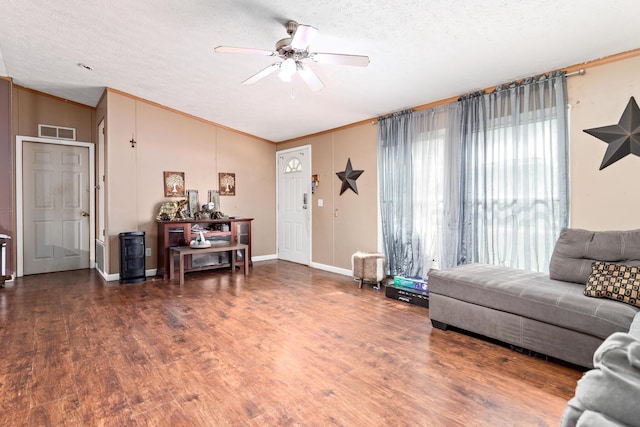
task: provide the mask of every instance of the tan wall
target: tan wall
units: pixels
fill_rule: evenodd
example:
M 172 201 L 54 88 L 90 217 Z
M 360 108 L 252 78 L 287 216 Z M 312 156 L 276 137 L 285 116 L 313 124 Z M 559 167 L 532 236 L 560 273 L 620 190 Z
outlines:
M 568 94 L 571 107 L 570 118 L 570 143 L 571 226 L 593 230 L 632 229 L 640 228 L 640 199 L 637 195 L 637 183 L 640 177 L 640 157 L 631 154 L 600 171 L 598 171 L 608 144 L 582 131 L 586 129 L 617 124 L 631 96 L 635 96 L 637 102 L 640 98 L 640 56 L 587 69 L 586 75 L 568 78 Z
M 13 86 L 13 129 L 14 135 L 33 136 L 38 137 L 38 124 L 42 124 L 65 127 L 76 128 L 76 141 L 94 142 L 93 122 L 96 109 L 78 104 L 20 87 Z
M 106 267 L 109 273 L 118 273 L 118 234 L 123 231 L 141 230 L 147 232 L 147 246 L 152 248 L 153 257 L 147 259 L 147 269 L 156 267 L 156 233 L 153 221 L 158 204 L 164 200 L 162 189 L 162 171 L 167 170 L 185 171 L 187 188 L 200 190 L 200 202 L 206 201 L 206 190 L 218 188 L 217 172 L 235 172 L 238 183 L 236 197 L 221 197 L 222 209 L 226 214 L 256 218 L 253 225 L 253 256 L 275 254 L 275 151 L 308 144 L 312 146 L 312 173 L 320 176 L 320 185 L 313 196 L 312 262 L 349 269 L 351 254 L 357 250 L 375 251 L 377 247 L 377 230 L 376 150 L 377 126 L 364 124 L 276 145 L 231 131 L 113 92 L 107 94 L 96 109 L 75 104 L 19 87 L 13 86 L 11 112 L 12 134 L 9 148 L 14 160 L 13 143 L 16 135 L 37 136 L 37 123 L 77 128 L 77 140 L 97 141 L 95 128 L 103 117 L 107 117 L 107 173 L 109 177 L 107 199 L 108 252 L 112 263 Z M 633 191 L 640 159 L 632 154 L 601 171 L 598 169 L 608 144 L 583 132 L 584 129 L 617 123 L 630 97 L 640 97 L 640 56 L 590 68 L 585 75 L 568 78 L 568 91 L 570 106 L 570 180 L 571 226 L 597 230 L 640 228 L 637 212 L 640 204 Z M 365 171 L 358 181 L 359 196 L 350 191 L 339 196 L 340 182 L 334 173 L 344 170 L 349 156 L 354 168 Z M 128 142 L 133 136 L 139 144 L 133 149 Z M 317 207 L 317 199 L 323 199 L 324 207 Z M 12 221 L 10 235 L 16 235 Z
M 138 203 L 137 199 L 138 189 L 138 151 L 145 151 L 138 148 L 131 148 L 129 141 L 135 135 L 135 122 L 136 100 L 127 97 L 107 95 L 107 119 L 105 131 L 105 184 L 106 210 L 105 214 L 106 242 L 106 251 L 108 258 L 105 263 L 105 272 L 114 274 L 119 272 L 119 233 L 131 231 L 143 231 L 138 229 Z
M 17 135 L 38 137 L 38 124 L 43 124 L 73 128 L 76 128 L 76 140 L 84 142 L 94 142 L 94 131 L 95 109 L 91 107 L 82 105 L 51 96 L 18 86 L 13 85 L 11 96 L 11 138 L 10 145 L 12 172 L 13 177 L 15 173 L 15 143 Z M 11 199 L 12 213 L 15 213 L 15 188 L 11 188 Z M 15 218 L 12 217 L 9 235 L 16 236 L 15 223 Z M 10 265 L 10 271 L 15 272 L 15 262 Z M 15 244 L 12 253 L 13 260 L 15 260 Z
M 212 182 L 207 175 L 207 187 L 202 186 L 204 193 L 201 197 L 202 202 L 206 201 L 206 189 L 218 189 L 218 172 L 230 172 L 235 173 L 236 183 L 236 196 L 220 196 L 221 209 L 225 214 L 255 219 L 252 223 L 252 256 L 271 255 L 276 254 L 276 181 L 275 158 L 276 145 L 252 138 L 245 135 L 221 128 L 217 128 L 217 164 L 211 164 L 215 169 Z
M 0 234 L 6 234 L 15 238 L 15 234 L 13 228 L 14 204 L 13 200 L 14 186 L 14 177 L 12 156 L 11 113 L 12 84 L 10 80 L 0 78 Z M 7 270 L 4 274 L 11 275 L 14 273 L 13 262 L 13 251 L 14 243 L 12 238 L 6 242 L 6 254 Z
M 640 156 L 630 155 L 601 171 L 598 170 L 607 147 L 606 143 L 583 132 L 583 130 L 617 123 L 631 95 L 640 100 L 640 56 L 590 68 L 585 75 L 568 78 L 568 96 L 571 107 L 570 118 L 570 226 L 594 230 L 627 229 L 640 228 L 640 200 L 635 193 L 635 185 L 639 178 Z M 350 269 L 350 255 L 357 250 L 374 251 L 377 246 L 377 196 L 376 192 L 377 144 L 377 126 L 364 124 L 289 142 L 279 143 L 277 149 L 282 150 L 308 144 L 312 145 L 312 174 L 320 174 L 320 187 L 314 195 L 312 261 L 318 263 Z M 334 173 L 344 170 L 348 156 L 352 159 L 353 168 L 366 170 L 358 180 L 359 197 L 349 191 L 339 196 L 340 182 Z M 324 200 L 324 208 L 317 207 L 318 197 Z M 334 209 L 338 209 L 338 217 L 333 217 Z
M 317 174 L 321 183 L 312 196 L 312 262 L 345 269 L 351 269 L 351 255 L 356 251 L 377 251 L 377 127 L 370 124 L 365 124 L 294 141 L 278 144 L 277 150 L 283 150 L 303 145 L 311 145 L 312 157 L 312 174 Z M 357 181 L 358 195 L 349 189 L 340 196 L 341 182 L 335 173 L 344 171 L 349 157 L 354 169 L 364 171 Z M 323 199 L 323 207 L 318 207 L 318 199 Z
M 163 171 L 185 172 L 185 188 L 198 190 L 201 204 L 206 203 L 208 190 L 218 190 L 218 172 L 231 172 L 236 174 L 236 196 L 221 196 L 221 211 L 228 215 L 255 218 L 252 227 L 252 256 L 275 255 L 275 144 L 225 129 L 123 94 L 108 91 L 103 103 L 107 104 L 106 141 L 106 153 L 107 234 L 109 259 L 107 270 L 111 275 L 119 271 L 119 233 L 129 231 L 145 231 L 147 248 L 152 248 L 152 256 L 147 258 L 147 269 L 157 268 L 157 232 L 155 218 L 159 206 L 163 201 L 176 200 L 164 197 Z M 132 137 L 137 143 L 133 149 L 129 142 Z

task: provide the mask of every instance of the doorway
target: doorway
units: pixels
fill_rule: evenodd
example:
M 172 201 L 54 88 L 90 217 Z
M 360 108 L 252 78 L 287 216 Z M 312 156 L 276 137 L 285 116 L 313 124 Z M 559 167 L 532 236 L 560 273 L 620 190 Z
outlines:
M 311 211 L 312 207 L 311 196 L 311 145 L 276 152 L 277 160 L 277 250 L 278 258 L 297 263 L 309 265 L 311 258 Z
M 17 230 L 16 237 L 17 259 L 17 276 L 85 268 L 93 268 L 95 259 L 95 249 L 93 245 L 95 233 L 94 208 L 95 201 L 94 190 L 94 147 L 91 143 L 42 138 L 17 136 L 16 141 L 16 206 Z

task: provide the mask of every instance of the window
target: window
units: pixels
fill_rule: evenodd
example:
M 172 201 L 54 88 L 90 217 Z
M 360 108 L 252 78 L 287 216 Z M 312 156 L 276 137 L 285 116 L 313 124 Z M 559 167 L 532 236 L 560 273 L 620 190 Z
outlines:
M 475 262 L 501 265 L 535 271 L 546 271 L 559 231 L 568 224 L 567 135 L 566 83 L 564 73 L 553 73 L 496 88 L 492 93 L 475 93 L 461 98 L 459 102 L 414 112 L 401 112 L 379 120 L 378 150 L 382 236 L 389 271 L 393 274 L 423 275 L 432 267 L 448 268 L 460 264 Z
M 294 157 L 290 159 L 285 167 L 285 173 L 291 173 L 298 172 L 302 171 L 302 164 L 299 159 Z
M 566 179 L 566 142 L 560 136 L 562 130 L 559 126 L 555 108 L 536 108 L 519 114 L 494 114 L 494 119 L 480 121 L 481 125 L 466 135 L 464 155 L 462 249 L 459 259 L 460 263 L 474 262 L 501 265 L 533 271 L 547 271 L 550 257 L 560 229 L 566 225 L 566 192 L 563 183 Z

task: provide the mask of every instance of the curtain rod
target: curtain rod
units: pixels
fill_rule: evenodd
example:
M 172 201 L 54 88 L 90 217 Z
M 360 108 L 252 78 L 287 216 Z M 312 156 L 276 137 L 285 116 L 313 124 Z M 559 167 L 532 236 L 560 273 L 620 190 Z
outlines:
M 570 77 L 578 75 L 582 75 L 586 74 L 586 70 L 583 68 L 579 69 L 579 70 L 565 74 L 565 77 Z M 372 126 L 373 125 L 377 124 L 380 119 L 386 118 L 391 116 L 396 113 L 391 113 L 380 117 L 376 119 L 371 121 Z
M 568 77 L 574 76 L 577 75 L 584 75 L 586 72 L 587 71 L 583 68 L 576 71 L 570 73 L 566 73 L 565 76 Z

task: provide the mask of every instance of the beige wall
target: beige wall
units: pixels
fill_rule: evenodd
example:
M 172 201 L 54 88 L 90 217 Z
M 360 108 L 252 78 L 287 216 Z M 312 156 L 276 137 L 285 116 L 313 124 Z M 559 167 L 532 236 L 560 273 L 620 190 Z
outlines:
M 275 144 L 226 129 L 114 91 L 108 91 L 98 107 L 98 121 L 102 110 L 106 110 L 106 177 L 108 254 L 107 273 L 114 274 L 119 271 L 119 233 L 129 231 L 145 231 L 147 248 L 152 248 L 152 256 L 147 258 L 147 269 L 157 268 L 157 230 L 155 218 L 161 202 L 177 199 L 164 198 L 163 171 L 185 172 L 185 188 L 198 190 L 201 204 L 206 202 L 208 190 L 218 190 L 218 172 L 232 172 L 236 174 L 236 196 L 220 196 L 221 210 L 228 215 L 254 218 L 252 225 L 252 256 L 275 255 Z M 129 142 L 133 138 L 137 144 L 132 148 Z
M 373 251 L 377 249 L 377 228 L 376 151 L 377 127 L 367 123 L 275 145 L 268 142 L 219 127 L 113 91 L 106 94 L 96 109 L 71 103 L 13 85 L 11 99 L 12 136 L 9 149 L 14 160 L 13 146 L 16 135 L 37 136 L 37 123 L 77 128 L 77 140 L 97 142 L 96 126 L 103 117 L 107 119 L 107 202 L 108 252 L 112 263 L 106 267 L 109 273 L 118 273 L 118 234 L 123 231 L 145 231 L 153 254 L 147 261 L 147 268 L 156 268 L 156 233 L 154 219 L 158 205 L 164 200 L 162 189 L 162 172 L 166 170 L 185 171 L 187 189 L 199 189 L 201 202 L 205 202 L 207 189 L 218 189 L 217 172 L 235 172 L 238 183 L 236 197 L 221 197 L 222 210 L 228 214 L 253 218 L 253 256 L 275 254 L 275 151 L 308 144 L 312 146 L 312 174 L 319 174 L 320 186 L 312 197 L 312 262 L 349 270 L 351 254 L 357 250 Z M 597 230 L 640 228 L 637 212 L 640 204 L 633 191 L 638 177 L 639 157 L 631 155 L 602 170 L 598 170 L 608 144 L 587 134 L 581 130 L 617 123 L 630 97 L 640 97 L 640 56 L 587 69 L 586 75 L 568 78 L 568 92 L 570 106 L 570 180 L 571 226 Z M 354 168 L 366 171 L 358 180 L 359 196 L 349 190 L 339 196 L 340 182 L 334 173 L 344 170 L 349 156 Z M 128 142 L 133 136 L 138 143 L 133 149 Z M 323 199 L 324 207 L 318 207 L 317 199 Z M 13 221 L 10 235 L 16 235 Z
M 585 75 L 568 78 L 568 96 L 571 107 L 570 118 L 570 226 L 596 230 L 640 228 L 640 200 L 635 193 L 635 184 L 640 176 L 640 157 L 631 155 L 615 163 L 602 171 L 598 170 L 607 147 L 606 143 L 586 134 L 581 130 L 617 123 L 630 97 L 635 95 L 640 100 L 640 56 L 590 68 Z M 357 250 L 375 251 L 377 246 L 377 205 L 376 182 L 377 154 L 377 127 L 367 123 L 292 141 L 279 143 L 277 149 L 281 150 L 307 144 L 312 144 L 312 174 L 320 174 L 320 187 L 313 196 L 314 202 L 312 231 L 313 235 L 312 262 L 350 269 L 350 255 Z M 351 157 L 354 168 L 366 171 L 357 181 L 360 196 L 349 191 L 339 196 L 340 182 L 334 173 L 344 170 L 347 157 Z M 324 208 L 317 207 L 317 198 L 324 198 Z M 338 209 L 338 217 L 333 217 L 334 209 Z
M 38 124 L 76 128 L 76 141 L 89 142 L 94 142 L 93 124 L 95 108 L 74 103 L 17 86 L 13 86 L 12 108 L 13 134 L 38 137 Z
M 605 142 L 583 132 L 586 129 L 617 124 L 631 96 L 640 99 L 640 56 L 587 69 L 586 75 L 568 78 L 568 94 L 571 107 L 570 118 L 570 173 L 571 227 L 599 230 L 622 229 L 640 229 L 640 199 L 637 195 L 636 185 L 640 177 L 640 156 L 629 155 L 600 171 L 598 170 L 608 146 Z
M 13 232 L 14 212 L 14 204 L 13 200 L 14 186 L 14 177 L 12 155 L 11 112 L 12 83 L 9 79 L 0 78 L 0 234 L 6 234 L 10 236 L 16 236 Z M 12 238 L 6 242 L 6 260 L 8 268 L 5 274 L 10 275 L 14 274 L 13 263 L 13 251 L 14 243 Z
M 276 181 L 275 158 L 276 145 L 235 132 L 221 128 L 216 128 L 217 134 L 217 163 L 209 165 L 215 167 L 213 181 L 209 180 L 210 174 L 206 179 L 207 186 L 203 184 L 201 200 L 206 201 L 206 189 L 218 189 L 218 172 L 230 172 L 235 173 L 236 183 L 236 196 L 220 196 L 220 203 L 223 212 L 229 215 L 255 219 L 252 224 L 252 256 L 271 255 L 276 254 Z
M 78 104 L 18 86 L 13 85 L 11 92 L 11 139 L 9 143 L 9 150 L 11 154 L 12 176 L 15 172 L 15 143 L 16 135 L 38 137 L 38 124 L 44 124 L 72 128 L 76 128 L 76 140 L 84 142 L 94 142 L 94 132 L 95 108 Z M 11 214 L 15 213 L 15 190 L 12 180 L 11 195 Z M 11 227 L 8 234 L 15 237 L 16 233 L 15 224 L 16 220 L 12 214 Z M 11 260 L 16 260 L 15 245 L 12 241 L 13 248 Z M 15 273 L 15 262 L 11 262 L 9 268 L 11 273 Z
M 317 174 L 321 183 L 312 196 L 312 262 L 344 269 L 351 269 L 351 255 L 356 251 L 377 251 L 377 127 L 370 124 L 365 124 L 279 144 L 277 150 L 283 150 L 303 145 L 311 145 L 312 157 L 312 174 Z M 358 195 L 349 189 L 340 196 L 341 182 L 335 173 L 344 171 L 349 157 L 354 169 L 365 171 L 357 180 Z M 323 199 L 323 207 L 318 207 L 318 199 Z

